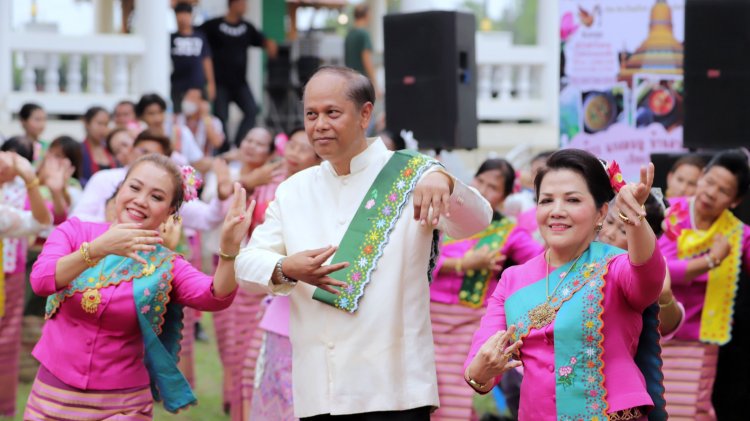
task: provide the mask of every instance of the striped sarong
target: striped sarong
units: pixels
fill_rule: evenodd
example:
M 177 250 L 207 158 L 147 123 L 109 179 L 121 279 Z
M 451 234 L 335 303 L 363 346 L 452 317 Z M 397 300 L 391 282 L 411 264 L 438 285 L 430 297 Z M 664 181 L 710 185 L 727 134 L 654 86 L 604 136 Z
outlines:
M 243 412 L 242 367 L 248 349 L 251 345 L 253 336 L 263 316 L 264 308 L 261 303 L 264 299 L 264 295 L 253 295 L 240 288 L 233 303 L 229 310 L 234 311 L 235 323 L 231 328 L 230 347 L 228 351 L 228 367 L 225 367 L 225 376 L 228 369 L 232 374 L 232 381 L 230 393 L 230 417 L 232 421 L 246 421 Z
M 5 284 L 5 314 L 0 320 L 0 417 L 13 417 L 15 413 L 19 370 L 19 356 L 21 344 L 21 328 L 25 289 L 25 273 L 21 272 L 11 275 L 6 275 Z
M 712 405 L 711 398 L 715 378 L 718 359 L 718 346 L 700 343 L 696 341 L 669 340 L 662 343 L 662 352 L 666 405 L 670 420 L 679 421 L 712 421 L 717 419 Z
M 264 343 L 264 339 L 266 332 L 260 328 L 256 328 L 254 332 L 249 345 L 246 350 L 241 372 L 242 416 L 242 420 L 247 420 L 250 413 L 251 405 L 256 388 L 256 369 L 258 362 Z M 265 311 L 265 306 L 264 304 L 261 311 Z M 283 419 L 280 416 L 279 420 Z M 291 347 L 289 351 L 291 354 Z
M 74 388 L 63 383 L 42 366 L 40 368 L 28 399 L 24 416 L 24 420 L 32 421 L 61 420 L 73 420 L 88 421 L 101 420 L 114 421 L 137 420 L 152 420 L 153 400 L 149 386 L 108 391 L 88 391 Z
M 254 421 L 295 421 L 293 402 L 292 379 L 292 346 L 289 337 L 276 334 L 272 332 L 264 332 L 262 336 L 262 355 L 259 360 L 256 375 L 258 384 L 252 395 L 252 402 L 248 419 Z
M 438 383 L 440 408 L 430 416 L 433 421 L 440 420 L 449 420 L 464 421 L 476 419 L 473 409 L 473 398 L 475 393 L 464 379 L 464 373 L 463 366 L 470 349 L 474 332 L 479 328 L 481 318 L 485 311 L 484 307 L 476 309 L 458 304 L 448 304 L 432 301 L 430 304 Z

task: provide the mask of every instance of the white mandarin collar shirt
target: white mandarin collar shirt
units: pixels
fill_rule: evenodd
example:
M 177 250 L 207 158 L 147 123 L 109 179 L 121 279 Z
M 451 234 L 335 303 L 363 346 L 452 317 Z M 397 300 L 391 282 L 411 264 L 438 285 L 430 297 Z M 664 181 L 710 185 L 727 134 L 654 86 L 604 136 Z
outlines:
M 379 139 L 370 139 L 368 148 L 351 160 L 351 174 L 339 177 L 328 162 L 296 174 L 280 185 L 274 201 L 269 205 L 264 223 L 255 230 L 247 247 L 242 250 L 235 263 L 236 275 L 241 286 L 255 293 L 290 294 L 290 334 L 293 350 L 293 392 L 296 417 L 307 417 L 323 414 L 337 415 L 381 411 L 403 410 L 425 406 L 439 406 L 434 352 L 430 318 L 428 273 L 434 228 L 420 225 L 413 217 L 413 205 L 410 198 L 394 227 L 387 244 L 355 313 L 350 314 L 312 299 L 314 286 L 300 282 L 294 287 L 273 285 L 270 280 L 277 261 L 282 257 L 308 250 L 339 244 L 350 222 L 372 183 L 392 154 Z M 480 231 L 490 223 L 492 214 L 490 206 L 477 191 L 456 180 L 451 199 L 451 218 L 442 218 L 437 228 L 456 238 L 466 237 Z

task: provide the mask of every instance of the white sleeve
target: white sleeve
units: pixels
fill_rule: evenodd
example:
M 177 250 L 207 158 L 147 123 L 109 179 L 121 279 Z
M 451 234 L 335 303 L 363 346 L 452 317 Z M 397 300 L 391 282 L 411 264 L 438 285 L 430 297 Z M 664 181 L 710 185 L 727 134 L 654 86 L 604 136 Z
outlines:
M 452 238 L 460 239 L 468 237 L 479 232 L 485 228 L 491 223 L 493 212 L 491 207 L 486 199 L 475 189 L 469 186 L 452 176 L 454 183 L 454 188 L 449 200 L 450 209 L 450 217 L 440 217 L 437 228 Z
M 203 158 L 204 155 L 197 143 L 193 134 L 186 126 L 182 125 L 180 127 L 180 132 L 181 152 L 187 159 L 191 164 Z
M 11 238 L 24 237 L 34 235 L 43 230 L 46 226 L 41 224 L 35 219 L 30 211 L 21 210 L 9 205 L 0 204 L 0 215 L 3 215 L 0 219 L 0 237 L 4 238 L 6 237 Z

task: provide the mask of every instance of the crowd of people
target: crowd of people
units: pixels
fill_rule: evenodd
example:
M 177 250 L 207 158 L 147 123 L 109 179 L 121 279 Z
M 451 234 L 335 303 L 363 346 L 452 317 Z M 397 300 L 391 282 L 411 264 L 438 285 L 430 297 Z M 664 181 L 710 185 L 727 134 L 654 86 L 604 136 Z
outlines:
M 746 150 L 717 151 L 707 162 L 699 155 L 684 155 L 670 170 L 663 190 L 654 186 L 654 164 L 644 163 L 638 180 L 624 180 L 618 166 L 577 148 L 544 152 L 518 170 L 504 158 L 485 159 L 468 184 L 453 176 L 439 160 L 416 152 L 398 135 L 367 136 L 379 92 L 364 72 L 345 67 L 321 67 L 310 79 L 303 92 L 304 126 L 285 134 L 255 126 L 255 105 L 243 74 L 244 65 L 248 46 L 262 46 L 272 55 L 276 46 L 242 19 L 245 1 L 232 0 L 227 15 L 193 29 L 187 4 L 177 3 L 178 33 L 172 37 L 173 49 L 185 57 L 175 61 L 171 99 L 148 93 L 137 102 L 121 101 L 112 111 L 96 106 L 83 113 L 85 137 L 44 139 L 46 112 L 38 104 L 27 103 L 18 112 L 23 132 L 0 145 L 0 282 L 0 416 L 15 414 L 23 307 L 38 308 L 46 323 L 32 355 L 41 363 L 24 409 L 24 419 L 151 419 L 156 401 L 173 413 L 199 403 L 191 388 L 202 380 L 193 368 L 193 342 L 201 312 L 213 312 L 217 348 L 223 368 L 223 410 L 234 420 L 476 420 L 475 396 L 500 388 L 512 420 L 585 420 L 743 419 L 743 398 L 747 397 L 750 272 L 750 228 L 732 213 L 750 189 L 750 169 Z M 236 100 L 246 113 L 233 142 L 225 136 L 226 103 Z M 27 285 L 38 305 L 23 303 Z

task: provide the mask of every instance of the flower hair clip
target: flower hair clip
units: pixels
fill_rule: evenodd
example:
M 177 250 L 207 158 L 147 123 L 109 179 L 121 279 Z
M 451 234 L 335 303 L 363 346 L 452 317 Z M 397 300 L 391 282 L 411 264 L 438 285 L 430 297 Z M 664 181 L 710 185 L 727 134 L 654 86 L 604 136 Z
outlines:
M 191 166 L 183 166 L 181 169 L 182 180 L 183 196 L 185 202 L 193 200 L 198 197 L 198 190 L 201 186 L 203 181 L 200 177 L 197 171 Z
M 628 183 L 625 182 L 618 164 L 615 160 L 611 160 L 605 165 L 605 169 L 609 178 L 611 186 L 615 192 L 615 193 L 619 193 L 620 189 Z

